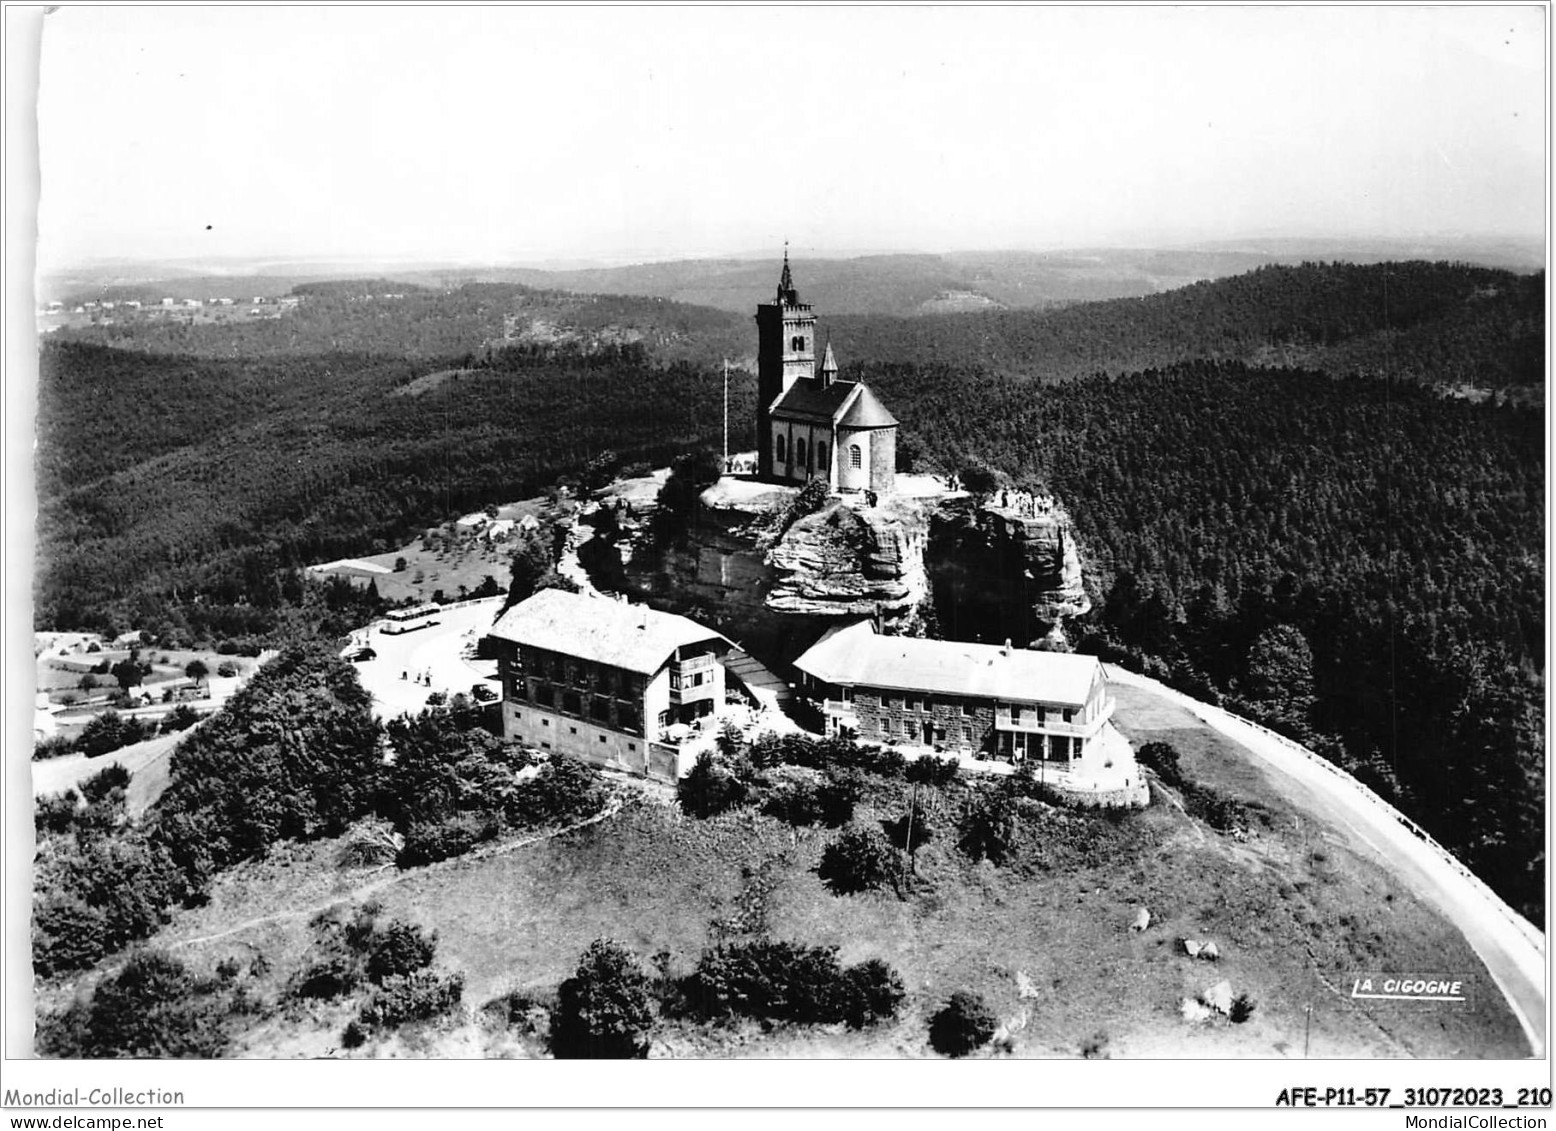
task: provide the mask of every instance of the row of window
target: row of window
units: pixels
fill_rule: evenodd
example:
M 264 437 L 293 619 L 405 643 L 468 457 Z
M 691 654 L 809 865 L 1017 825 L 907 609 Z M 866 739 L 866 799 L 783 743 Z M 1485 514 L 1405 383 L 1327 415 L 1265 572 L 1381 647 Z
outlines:
M 522 711 L 514 709 L 510 718 L 521 724 L 524 720 L 524 715 Z M 543 730 L 548 730 L 553 726 L 550 719 L 540 717 L 540 724 Z M 635 752 L 638 744 L 629 740 L 626 745 L 628 752 Z M 599 744 L 608 744 L 608 736 L 600 733 L 597 737 Z M 549 749 L 553 746 L 549 740 L 542 740 L 539 745 L 545 749 Z M 569 725 L 568 729 L 570 734 L 575 737 L 578 733 L 578 727 Z M 512 736 L 521 740 L 526 737 L 521 730 Z
M 598 694 L 619 694 L 625 697 L 631 697 L 642 693 L 641 677 L 613 666 L 537 650 L 526 650 L 525 665 L 528 673 L 558 683 L 565 683 L 582 688 L 593 687 Z
M 807 459 L 808 448 L 805 438 L 797 438 L 794 445 L 794 463 L 809 470 L 811 466 Z M 858 444 L 851 444 L 846 451 L 849 467 L 855 469 L 862 469 L 862 447 Z M 787 437 L 781 434 L 775 439 L 775 457 L 778 463 L 787 463 Z M 818 441 L 815 446 L 815 465 L 821 467 L 827 467 L 827 442 Z
M 972 716 L 977 706 L 971 701 L 938 702 L 931 697 L 911 695 L 882 697 L 878 699 L 867 694 L 863 701 L 868 704 L 873 699 L 886 709 L 932 714 L 937 705 L 964 716 Z M 1011 705 L 1007 709 L 1013 724 L 1042 725 L 1046 722 L 1060 721 L 1069 724 L 1082 712 L 1075 708 L 1061 708 L 1054 710 L 1038 707 Z M 852 689 L 842 688 L 842 699 L 845 703 L 853 698 Z
M 528 686 L 529 694 L 524 697 L 537 705 L 582 718 L 586 717 L 617 729 L 637 731 L 641 726 L 641 714 L 636 704 L 615 700 L 602 696 L 589 696 L 586 706 L 582 693 L 569 688 L 558 688 L 538 680 L 530 680 Z M 519 690 L 524 692 L 525 686 L 520 684 Z

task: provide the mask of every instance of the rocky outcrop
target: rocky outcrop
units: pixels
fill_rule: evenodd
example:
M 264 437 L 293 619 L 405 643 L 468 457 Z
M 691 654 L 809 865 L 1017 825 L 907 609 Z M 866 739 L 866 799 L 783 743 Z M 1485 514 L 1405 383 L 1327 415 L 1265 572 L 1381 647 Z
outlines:
M 928 559 L 935 609 L 942 634 L 949 638 L 996 641 L 1008 638 L 1024 646 L 1063 633 L 1063 620 L 1087 613 L 1091 603 L 1084 589 L 1082 560 L 1067 517 L 1058 507 L 1034 513 L 968 500 L 943 505 L 934 516 Z
M 928 585 L 924 556 L 928 520 L 923 508 L 909 500 L 891 500 L 872 508 L 835 499 L 819 511 L 795 522 L 769 551 L 767 561 L 776 574 L 765 603 L 769 609 L 782 613 L 837 618 L 880 615 L 887 632 L 908 627 L 927 595 Z
M 1041 620 L 1058 622 L 1062 617 L 1082 615 L 1090 610 L 1090 601 L 1084 591 L 1080 558 L 1065 515 L 1057 510 L 1031 517 L 987 505 L 979 508 L 977 521 L 997 548 L 1007 546 L 1024 579 L 1030 582 L 1030 597 L 1033 614 Z

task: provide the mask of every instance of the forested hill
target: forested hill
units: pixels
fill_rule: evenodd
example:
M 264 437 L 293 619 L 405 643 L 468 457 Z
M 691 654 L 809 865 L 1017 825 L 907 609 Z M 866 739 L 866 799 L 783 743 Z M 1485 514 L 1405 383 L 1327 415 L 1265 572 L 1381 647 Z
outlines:
M 973 366 L 1043 380 L 1062 380 L 1099 373 L 1122 373 L 1199 357 L 1324 369 L 1333 373 L 1367 373 L 1537 397 L 1544 380 L 1544 277 L 1447 263 L 1408 262 L 1367 265 L 1315 264 L 1270 267 L 1153 296 L 1082 304 L 1055 311 L 992 311 L 923 318 L 823 317 L 823 334 L 830 334 L 845 368 L 853 361 Z
M 543 336 L 557 342 L 567 341 L 585 351 L 603 343 L 637 343 L 662 361 L 711 360 L 755 351 L 748 317 L 649 297 L 573 294 L 510 284 L 468 283 L 452 289 L 431 289 L 385 279 L 315 281 L 295 286 L 290 294 L 302 301 L 279 317 L 249 319 L 240 311 L 210 319 L 176 311 L 162 319 L 119 319 L 110 324 L 67 329 L 50 336 L 59 342 L 86 342 L 130 350 L 192 357 L 257 359 L 312 356 L 340 352 L 437 361 L 471 361 L 507 336 Z

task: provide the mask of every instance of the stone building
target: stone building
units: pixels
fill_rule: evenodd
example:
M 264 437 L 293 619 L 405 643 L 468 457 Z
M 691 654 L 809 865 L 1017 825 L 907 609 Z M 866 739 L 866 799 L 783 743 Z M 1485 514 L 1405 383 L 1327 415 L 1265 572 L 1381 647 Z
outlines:
M 687 618 L 613 600 L 547 589 L 514 606 L 499 619 L 490 634 L 498 643 L 504 735 L 541 750 L 563 752 L 594 764 L 673 781 L 679 776 L 678 751 L 665 740 L 665 729 L 723 712 L 726 701 L 726 677 L 723 660 L 735 646 L 718 633 Z
M 895 490 L 896 434 L 898 422 L 864 382 L 840 379 L 834 351 L 828 342 L 819 370 L 815 361 L 816 327 L 811 305 L 799 302 L 786 253 L 774 303 L 758 305 L 758 474 L 764 480 L 801 484 L 817 476 L 824 477 L 833 493 L 871 491 L 887 496 Z
M 829 735 L 850 731 L 862 740 L 931 748 L 951 753 L 981 755 L 1013 761 L 1038 760 L 1063 770 L 1080 770 L 1102 756 L 1115 703 L 1108 694 L 1104 672 L 1097 657 L 948 641 L 878 635 L 868 620 L 830 630 L 796 661 L 809 693 L 821 703 Z

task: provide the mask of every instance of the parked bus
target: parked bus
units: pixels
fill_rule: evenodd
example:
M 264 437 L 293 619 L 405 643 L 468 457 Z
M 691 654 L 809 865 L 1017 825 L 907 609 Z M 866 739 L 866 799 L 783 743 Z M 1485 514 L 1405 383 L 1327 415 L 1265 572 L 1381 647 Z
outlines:
M 393 610 L 386 614 L 386 622 L 382 632 L 390 635 L 408 633 L 416 630 L 434 626 L 439 623 L 435 616 L 441 608 L 433 603 L 412 608 Z

